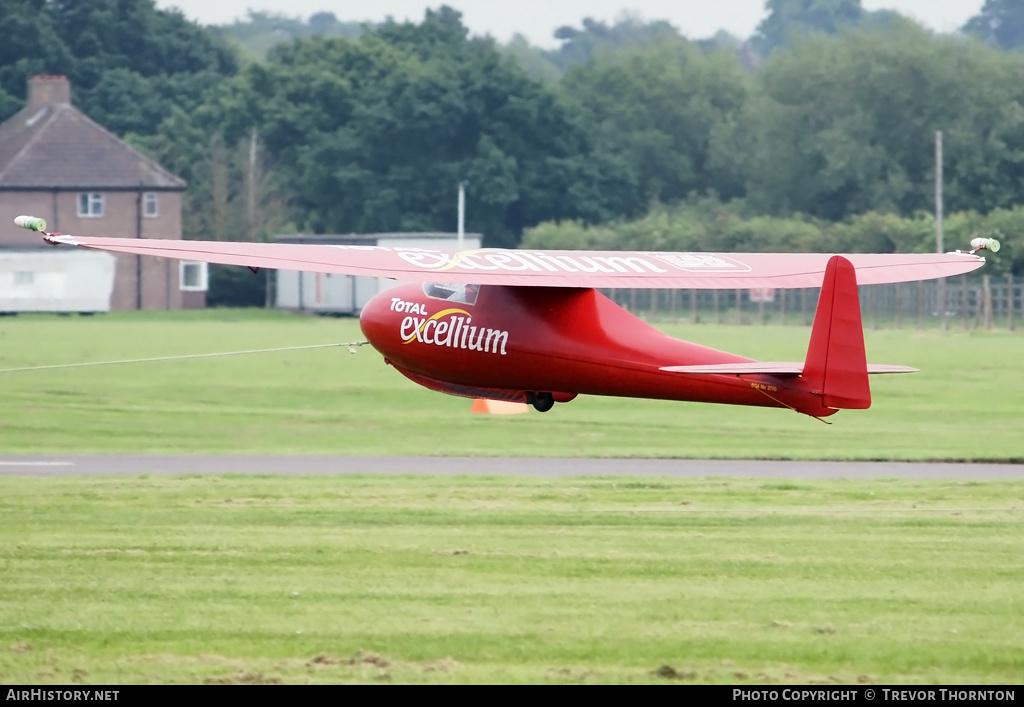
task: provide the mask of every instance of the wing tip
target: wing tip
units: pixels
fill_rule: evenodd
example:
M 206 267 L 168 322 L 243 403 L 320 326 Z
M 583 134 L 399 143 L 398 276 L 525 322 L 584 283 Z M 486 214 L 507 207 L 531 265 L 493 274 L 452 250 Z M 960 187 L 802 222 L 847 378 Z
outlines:
M 56 245 L 67 245 L 84 247 L 86 244 L 69 235 L 54 234 L 45 236 L 44 239 L 48 243 Z

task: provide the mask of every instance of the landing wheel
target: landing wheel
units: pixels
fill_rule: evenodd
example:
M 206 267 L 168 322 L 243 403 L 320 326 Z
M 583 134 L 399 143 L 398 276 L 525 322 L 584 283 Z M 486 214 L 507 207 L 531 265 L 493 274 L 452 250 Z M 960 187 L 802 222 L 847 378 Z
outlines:
M 552 408 L 555 402 L 553 396 L 550 392 L 527 392 L 527 402 L 533 406 L 538 412 L 547 412 Z

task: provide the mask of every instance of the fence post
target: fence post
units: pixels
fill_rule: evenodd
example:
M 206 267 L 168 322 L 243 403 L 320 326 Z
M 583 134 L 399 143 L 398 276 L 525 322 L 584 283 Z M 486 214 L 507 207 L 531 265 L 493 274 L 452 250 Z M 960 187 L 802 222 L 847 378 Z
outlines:
M 990 277 L 987 273 L 982 276 L 982 302 L 984 326 L 986 330 L 992 330 L 993 326 L 993 307 L 991 291 Z
M 897 283 L 895 287 L 895 325 L 896 329 L 902 329 L 902 287 L 901 283 Z
M 969 302 L 968 298 L 969 292 L 966 275 L 962 275 L 960 279 L 961 281 L 961 291 L 959 313 L 962 323 L 962 329 L 969 329 L 968 317 L 969 313 Z
M 870 313 L 871 329 L 877 329 L 877 294 L 876 292 L 877 286 L 874 287 L 868 286 L 868 293 Z
M 917 310 L 916 314 L 917 324 L 917 329 L 922 329 L 924 326 L 924 319 L 925 299 L 924 295 L 925 291 L 925 284 L 923 281 L 919 281 L 916 288 L 917 296 Z
M 1010 331 L 1014 331 L 1014 274 L 1010 273 L 1007 277 L 1007 327 Z

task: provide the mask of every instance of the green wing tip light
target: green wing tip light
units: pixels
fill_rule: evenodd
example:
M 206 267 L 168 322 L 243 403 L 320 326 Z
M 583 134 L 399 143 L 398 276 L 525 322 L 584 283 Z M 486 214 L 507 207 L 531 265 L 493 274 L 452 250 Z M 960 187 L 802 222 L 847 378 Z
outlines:
M 988 237 L 978 237 L 972 239 L 970 243 L 972 250 L 969 252 L 974 253 L 985 248 L 993 253 L 1000 251 L 1000 243 L 997 239 Z
M 970 242 L 971 250 L 956 250 L 957 253 L 974 255 L 980 250 L 988 250 L 994 254 L 1000 250 L 1000 243 L 996 238 L 988 237 L 975 237 Z
M 45 232 L 46 228 L 46 221 L 42 218 L 24 215 L 19 215 L 14 220 L 15 225 L 25 229 L 37 232 Z

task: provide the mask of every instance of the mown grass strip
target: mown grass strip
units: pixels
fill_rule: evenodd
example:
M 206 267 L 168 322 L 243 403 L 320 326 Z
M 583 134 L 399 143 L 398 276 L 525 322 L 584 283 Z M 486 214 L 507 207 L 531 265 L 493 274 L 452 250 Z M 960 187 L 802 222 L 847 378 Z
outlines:
M 6 683 L 273 682 L 646 682 L 657 681 L 791 683 L 1018 683 L 1024 663 L 1024 571 L 1019 550 L 1024 531 L 1024 482 L 881 481 L 785 482 L 746 479 L 540 479 L 345 476 L 296 478 L 225 476 L 202 477 L 0 478 L 0 674 Z
M 512 416 L 472 415 L 469 401 L 420 389 L 392 369 L 369 347 L 352 356 L 340 349 L 77 369 L 0 374 L 0 453 L 110 452 L 490 456 L 556 456 L 908 460 L 1024 460 L 1019 440 L 1024 439 L 1024 377 L 1012 373 L 1012 362 L 1024 359 L 1024 336 L 1008 332 L 867 331 L 869 361 L 917 366 L 920 374 L 874 377 L 872 409 L 840 412 L 829 428 L 810 418 L 782 410 L 584 396 L 549 413 Z M 97 317 L 18 316 L 0 319 L 0 368 L 341 342 L 361 338 L 355 320 L 299 317 L 277 313 L 215 310 L 203 312 L 119 313 Z M 673 335 L 765 360 L 803 360 L 809 333 L 805 327 L 664 326 Z

